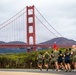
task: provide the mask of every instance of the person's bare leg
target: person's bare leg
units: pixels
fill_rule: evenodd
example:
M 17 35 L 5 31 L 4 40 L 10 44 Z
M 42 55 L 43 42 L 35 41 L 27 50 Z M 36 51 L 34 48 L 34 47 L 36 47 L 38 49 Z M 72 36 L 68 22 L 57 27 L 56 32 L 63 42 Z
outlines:
M 66 63 L 65 66 L 66 71 L 65 69 L 66 73 L 68 69 L 67 64 Z
M 71 71 L 71 68 L 69 63 L 67 64 L 69 71 Z
M 76 71 L 76 61 L 74 64 L 74 68 Z
M 62 62 L 61 64 L 63 71 L 65 68 Z
M 56 68 L 59 72 L 59 67 L 58 62 L 55 62 Z
M 46 65 L 46 71 L 48 71 L 48 62 Z

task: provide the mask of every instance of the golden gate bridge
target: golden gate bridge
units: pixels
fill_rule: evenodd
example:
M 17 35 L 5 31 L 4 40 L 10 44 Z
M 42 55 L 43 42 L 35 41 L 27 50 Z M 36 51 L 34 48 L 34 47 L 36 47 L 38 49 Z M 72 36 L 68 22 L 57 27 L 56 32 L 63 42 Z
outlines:
M 54 29 L 54 28 L 42 15 L 37 8 L 33 5 L 34 6 L 28 6 L 24 8 L 19 12 L 15 15 L 6 21 L 1 24 L 0 25 L 0 32 L 1 30 L 0 34 L 1 36 L 0 37 L 2 37 L 2 40 L 1 41 L 8 41 L 8 40 L 12 41 L 16 40 L 20 40 L 20 41 L 24 39 L 25 40 L 26 40 L 26 43 L 20 44 L 22 43 L 12 44 L 0 44 L 0 48 L 24 48 L 33 47 L 34 52 L 35 51 L 37 47 L 42 47 L 46 48 L 53 47 L 53 44 L 36 44 L 36 24 L 35 26 L 36 23 L 35 18 L 47 29 L 50 33 L 51 34 L 55 37 L 58 37 L 58 35 L 61 37 L 63 37 L 58 31 Z M 51 26 L 51 27 L 55 32 L 55 33 L 45 25 L 35 13 L 35 10 L 39 13 L 42 18 L 46 21 L 49 26 Z M 32 36 L 32 44 L 30 43 L 31 39 Z M 59 45 L 62 47 L 67 47 L 65 46 Z M 26 35 L 23 33 L 26 32 Z M 23 30 L 23 32 L 20 31 Z M 41 33 L 43 31 L 42 29 Z M 23 25 L 25 26 L 22 26 Z M 26 36 L 26 39 L 25 38 Z M 5 39 L 6 37 L 6 40 Z

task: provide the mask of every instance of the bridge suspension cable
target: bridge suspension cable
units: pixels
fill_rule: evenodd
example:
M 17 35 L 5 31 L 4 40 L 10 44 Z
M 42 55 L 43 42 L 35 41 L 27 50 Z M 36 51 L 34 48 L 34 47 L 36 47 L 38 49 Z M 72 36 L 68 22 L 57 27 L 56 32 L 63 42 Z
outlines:
M 1 24 L 0 25 L 0 30 L 6 27 L 6 26 L 15 24 L 17 19 L 18 19 L 23 15 L 24 15 L 26 11 L 24 11 L 25 9 L 24 7 L 22 10 L 12 17 L 6 21 Z M 36 14 L 35 16 L 42 25 L 55 36 L 58 37 L 57 34 L 56 34 L 47 27 L 40 19 L 41 18 L 36 17 L 38 16 Z M 55 28 L 46 20 L 38 10 L 36 7 L 35 8 L 37 11 L 41 16 L 48 24 L 49 25 L 53 28 L 51 29 L 54 29 L 54 31 L 55 31 L 61 36 L 62 36 L 59 32 L 55 30 Z M 16 24 L 16 25 L 20 23 L 22 23 L 20 22 Z M 19 21 L 21 21 L 20 19 Z M 31 10 L 31 12 L 32 12 L 32 11 Z M 18 22 L 18 21 L 17 20 L 17 22 Z M 21 25 L 22 24 L 20 24 L 20 25 Z M 13 27 L 13 29 L 14 29 L 14 28 Z M 14 32 L 14 31 L 13 30 L 13 32 Z
M 55 33 L 57 33 L 62 37 L 63 37 L 53 26 L 49 23 L 39 11 L 36 7 L 35 8 L 37 11 L 41 16 L 47 23 L 47 24 L 53 28 L 51 29 L 55 29 L 53 30 L 57 32 Z
M 52 32 L 41 20 L 35 15 L 36 18 L 41 22 L 44 27 L 54 35 L 57 37 L 57 35 Z
M 6 23 L 13 18 L 22 12 L 25 8 L 25 6 L 23 9 L 13 16 L 12 17 L 1 24 L 0 25 L 0 26 Z
M 10 25 L 10 23 L 14 22 L 16 20 L 24 14 L 25 14 L 25 12 L 23 13 L 17 17 L 13 20 L 1 27 L 0 30 L 9 25 Z M 11 17 L 11 19 L 12 19 L 12 18 Z
M 9 42 L 9 41 L 24 41 L 25 42 L 26 39 L 25 39 L 25 36 L 24 33 L 25 31 L 24 30 L 25 29 L 25 13 L 26 13 L 26 9 L 24 8 L 19 12 L 17 14 L 10 18 L 11 18 L 2 23 L 2 24 L 0 24 L 0 30 L 2 31 L 0 33 L 1 34 L 0 40 L 4 41 Z M 5 37 L 7 37 L 5 38 Z M 5 28 L 5 29 L 4 28 Z M 23 37 L 22 37 L 23 36 Z M 7 38 L 7 39 L 6 39 Z
M 36 14 L 35 16 L 43 26 L 55 36 L 57 37 L 57 35 L 50 30 L 50 29 L 38 18 Z M 32 12 L 31 9 L 30 11 Z

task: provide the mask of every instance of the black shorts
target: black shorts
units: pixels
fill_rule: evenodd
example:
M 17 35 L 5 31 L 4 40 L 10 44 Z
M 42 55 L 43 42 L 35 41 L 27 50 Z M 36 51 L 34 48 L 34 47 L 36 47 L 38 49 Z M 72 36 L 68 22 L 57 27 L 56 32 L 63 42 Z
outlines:
M 58 60 L 58 63 L 62 63 L 64 61 L 62 60 Z
M 70 63 L 70 60 L 65 60 L 65 63 Z

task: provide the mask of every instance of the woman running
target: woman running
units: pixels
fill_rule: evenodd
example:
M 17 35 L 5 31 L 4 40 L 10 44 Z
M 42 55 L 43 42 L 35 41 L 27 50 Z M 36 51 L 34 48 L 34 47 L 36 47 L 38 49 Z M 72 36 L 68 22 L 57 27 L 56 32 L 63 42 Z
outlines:
M 65 72 L 69 71 L 70 72 L 71 72 L 70 61 L 70 57 L 71 55 L 68 49 L 66 49 L 66 52 L 64 54 L 65 66 L 65 70 L 66 68 Z
M 61 49 L 58 54 L 58 63 L 60 69 L 61 67 L 62 71 L 64 69 L 63 62 L 63 55 Z

